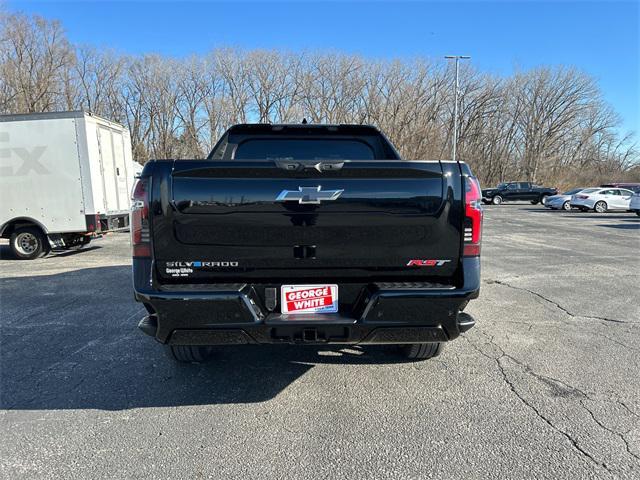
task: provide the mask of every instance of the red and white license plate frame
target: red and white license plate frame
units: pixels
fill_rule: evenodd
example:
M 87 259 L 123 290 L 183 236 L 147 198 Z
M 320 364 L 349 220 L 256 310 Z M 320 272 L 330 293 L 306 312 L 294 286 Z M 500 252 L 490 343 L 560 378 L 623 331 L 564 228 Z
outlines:
M 281 285 L 281 313 L 286 314 L 305 314 L 334 313 L 338 312 L 338 285 L 334 284 L 329 284 L 317 285 Z

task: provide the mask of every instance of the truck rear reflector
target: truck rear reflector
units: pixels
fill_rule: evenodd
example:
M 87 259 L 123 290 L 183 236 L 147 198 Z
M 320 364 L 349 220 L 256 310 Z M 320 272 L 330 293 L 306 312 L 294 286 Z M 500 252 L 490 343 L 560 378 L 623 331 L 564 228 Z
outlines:
M 134 186 L 132 198 L 131 217 L 130 221 L 132 249 L 133 257 L 151 257 L 149 223 L 149 185 L 148 178 L 139 178 Z
M 482 231 L 483 210 L 481 204 L 481 189 L 478 180 L 472 176 L 465 176 L 465 212 L 464 229 L 463 256 L 480 256 L 480 250 Z

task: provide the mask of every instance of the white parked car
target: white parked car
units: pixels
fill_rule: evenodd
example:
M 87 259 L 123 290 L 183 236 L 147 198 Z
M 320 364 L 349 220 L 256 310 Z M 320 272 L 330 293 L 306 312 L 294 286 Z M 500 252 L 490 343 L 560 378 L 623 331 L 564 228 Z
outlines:
M 635 193 L 630 202 L 630 204 L 629 209 L 636 213 L 636 215 L 640 216 L 640 193 Z
M 572 196 L 570 203 L 570 207 L 584 211 L 593 210 L 598 213 L 603 213 L 612 210 L 619 210 L 630 211 L 630 201 L 634 194 L 632 191 L 620 188 L 588 188 Z
M 546 201 L 544 204 L 545 208 L 556 209 L 570 210 L 571 208 L 570 203 L 572 196 L 584 190 L 584 188 L 578 188 L 559 194 L 547 197 Z

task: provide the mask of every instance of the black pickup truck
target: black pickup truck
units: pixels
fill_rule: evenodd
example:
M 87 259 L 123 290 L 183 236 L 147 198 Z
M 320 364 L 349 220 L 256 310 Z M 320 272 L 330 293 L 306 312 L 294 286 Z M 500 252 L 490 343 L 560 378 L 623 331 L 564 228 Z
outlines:
M 549 196 L 556 195 L 559 191 L 555 188 L 541 187 L 528 182 L 509 182 L 505 183 L 500 183 L 496 188 L 482 189 L 482 201 L 486 204 L 491 203 L 495 205 L 499 205 L 505 201 L 530 201 L 531 204 L 544 203 Z
M 462 309 L 479 294 L 482 211 L 479 185 L 465 163 L 448 161 L 404 161 L 383 134 L 373 127 L 358 125 L 279 125 L 245 124 L 233 126 L 222 136 L 206 160 L 160 160 L 147 162 L 134 190 L 131 217 L 135 298 L 149 311 L 138 327 L 164 345 L 169 355 L 177 361 L 196 362 L 207 360 L 216 344 L 400 344 L 408 359 L 427 359 L 440 353 L 443 344 L 472 327 L 476 321 Z

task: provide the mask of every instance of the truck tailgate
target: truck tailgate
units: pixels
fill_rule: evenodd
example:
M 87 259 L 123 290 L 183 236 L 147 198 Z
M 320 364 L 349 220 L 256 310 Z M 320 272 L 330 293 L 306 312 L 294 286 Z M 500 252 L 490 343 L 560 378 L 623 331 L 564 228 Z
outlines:
M 298 161 L 291 165 L 273 160 L 229 161 L 177 161 L 172 164 L 170 180 L 153 186 L 160 189 L 159 204 L 153 210 L 152 223 L 157 273 L 162 281 L 192 281 L 261 278 L 312 278 L 317 271 L 324 280 L 334 272 L 336 276 L 375 276 L 385 278 L 397 275 L 408 276 L 451 277 L 459 263 L 462 215 L 447 188 L 447 179 L 440 162 L 374 160 L 370 161 L 346 161 L 329 166 Z

